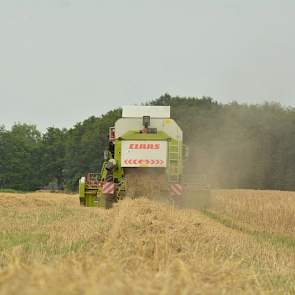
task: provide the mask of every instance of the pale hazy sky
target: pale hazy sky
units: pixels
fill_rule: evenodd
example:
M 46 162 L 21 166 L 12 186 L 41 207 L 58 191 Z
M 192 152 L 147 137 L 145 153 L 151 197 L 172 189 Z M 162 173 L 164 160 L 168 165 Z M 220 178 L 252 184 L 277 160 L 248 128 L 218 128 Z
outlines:
M 295 0 L 122 0 L 0 0 L 0 124 L 4 124 L 8 127 L 16 121 L 35 123 L 42 130 L 49 126 L 68 127 L 92 115 L 99 115 L 109 110 L 122 105 L 140 103 L 159 96 L 167 91 L 170 95 L 190 96 L 211 96 L 222 103 L 236 100 L 240 102 L 259 103 L 267 100 L 278 101 L 285 105 L 295 105 Z

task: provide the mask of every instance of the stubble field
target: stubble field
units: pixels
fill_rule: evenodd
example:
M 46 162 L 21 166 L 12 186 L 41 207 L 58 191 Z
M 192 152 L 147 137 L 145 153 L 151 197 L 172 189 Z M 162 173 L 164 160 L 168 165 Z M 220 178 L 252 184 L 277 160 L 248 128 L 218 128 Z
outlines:
M 39 193 L 25 194 L 0 193 L 0 294 L 154 294 L 295 294 L 295 193 L 289 192 L 235 190 L 221 191 L 213 191 L 213 205 L 205 211 L 177 208 L 145 199 L 127 200 L 122 201 L 111 210 L 92 208 L 80 208 L 77 196 L 62 194 Z

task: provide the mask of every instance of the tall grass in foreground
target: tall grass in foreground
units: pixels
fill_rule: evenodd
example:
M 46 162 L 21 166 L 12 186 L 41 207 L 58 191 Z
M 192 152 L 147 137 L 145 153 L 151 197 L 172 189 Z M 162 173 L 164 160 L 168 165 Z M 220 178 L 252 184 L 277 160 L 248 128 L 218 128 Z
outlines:
M 227 227 L 195 210 L 181 210 L 159 203 L 143 199 L 122 201 L 111 210 L 79 207 L 78 197 L 59 194 L 36 193 L 23 195 L 9 194 L 0 194 L 0 294 L 223 294 L 293 294 L 295 290 L 293 282 L 295 278 L 295 254 L 293 249 L 282 249 L 278 246 L 254 239 L 250 235 Z

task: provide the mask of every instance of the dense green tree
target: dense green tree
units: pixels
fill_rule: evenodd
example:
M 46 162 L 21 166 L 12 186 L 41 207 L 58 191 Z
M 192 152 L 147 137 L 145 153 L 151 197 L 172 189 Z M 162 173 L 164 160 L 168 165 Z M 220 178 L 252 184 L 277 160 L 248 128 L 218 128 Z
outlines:
M 43 176 L 44 174 L 45 185 L 51 182 L 56 183 L 56 188 L 62 189 L 64 184 L 64 177 L 63 172 L 65 164 L 65 155 L 67 134 L 67 130 L 63 129 L 61 130 L 57 128 L 49 127 L 42 138 L 42 164 L 41 171 Z
M 95 172 L 99 171 L 101 163 L 103 159 L 103 152 L 107 147 L 109 129 L 121 115 L 121 110 L 114 110 L 99 118 L 95 117 L 91 117 L 81 123 L 76 124 L 73 128 L 68 131 L 66 148 L 65 169 L 65 177 L 68 190 L 69 189 L 76 189 L 80 177 L 88 172 Z
M 0 182 L 2 187 L 5 187 L 22 190 L 32 190 L 37 189 L 42 181 L 40 174 L 41 164 L 41 135 L 34 125 L 22 124 L 15 124 L 9 132 L 2 128 L 1 132 L 0 151 L 1 149 L 0 160 Z

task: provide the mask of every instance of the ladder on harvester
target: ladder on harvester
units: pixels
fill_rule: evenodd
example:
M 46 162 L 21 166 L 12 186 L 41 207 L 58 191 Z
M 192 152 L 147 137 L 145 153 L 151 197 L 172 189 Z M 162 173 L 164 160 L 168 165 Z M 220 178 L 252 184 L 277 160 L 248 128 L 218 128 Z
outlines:
M 170 183 L 179 183 L 180 181 L 181 176 L 182 172 L 182 145 L 181 141 L 176 142 L 178 143 L 171 142 L 169 143 L 168 158 L 168 170 L 169 168 L 168 181 Z

